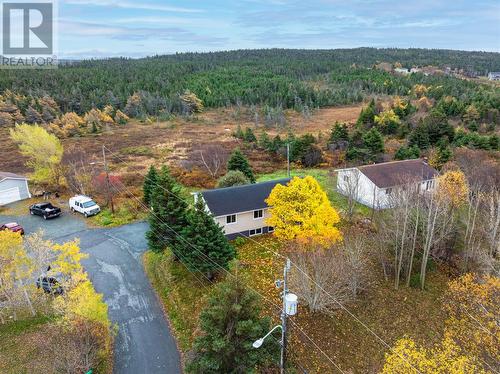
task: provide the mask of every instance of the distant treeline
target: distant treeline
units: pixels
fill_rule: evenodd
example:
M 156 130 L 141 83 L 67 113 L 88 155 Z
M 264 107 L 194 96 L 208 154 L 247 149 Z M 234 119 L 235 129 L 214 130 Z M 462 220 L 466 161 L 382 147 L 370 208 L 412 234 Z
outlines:
M 405 95 L 416 83 L 443 86 L 442 95 L 451 95 L 467 102 L 478 96 L 488 96 L 488 100 L 498 101 L 498 89 L 479 87 L 474 83 L 446 76 L 425 76 L 421 74 L 400 76 L 371 68 L 379 62 L 399 63 L 406 67 L 432 65 L 441 67 L 446 66 L 484 74 L 489 71 L 500 71 L 500 54 L 496 53 L 443 50 L 358 48 L 354 49 L 322 50 L 289 50 L 281 49 L 259 50 L 244 50 L 208 53 L 187 53 L 136 59 L 119 58 L 115 59 L 83 61 L 62 66 L 55 70 L 0 70 L 0 93 L 8 89 L 18 94 L 33 98 L 52 97 L 63 112 L 74 112 L 82 114 L 94 108 L 103 109 L 107 104 L 116 109 L 124 109 L 130 96 L 137 92 L 148 97 L 147 115 L 182 112 L 180 95 L 189 90 L 202 100 L 205 107 L 216 107 L 239 104 L 301 109 L 359 102 L 369 95 L 374 94 Z

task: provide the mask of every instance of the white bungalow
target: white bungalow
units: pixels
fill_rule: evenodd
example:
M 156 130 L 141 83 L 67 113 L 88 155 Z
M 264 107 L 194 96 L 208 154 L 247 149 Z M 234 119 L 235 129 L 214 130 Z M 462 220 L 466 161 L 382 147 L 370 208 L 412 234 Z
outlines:
M 432 191 L 435 187 L 435 179 L 438 174 L 436 170 L 427 164 L 424 160 L 418 159 L 410 160 L 396 161 L 362 166 L 337 170 L 337 190 L 346 196 L 350 196 L 360 203 L 376 209 L 382 209 L 391 207 L 391 194 L 396 187 L 409 183 L 418 185 L 419 191 Z

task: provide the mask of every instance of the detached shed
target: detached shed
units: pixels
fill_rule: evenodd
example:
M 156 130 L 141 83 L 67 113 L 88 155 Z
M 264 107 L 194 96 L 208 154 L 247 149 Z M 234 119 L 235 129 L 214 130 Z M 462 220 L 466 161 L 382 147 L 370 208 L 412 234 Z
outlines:
M 30 194 L 26 177 L 12 173 L 0 171 L 0 206 L 4 205 L 25 199 L 31 198 L 31 194 Z

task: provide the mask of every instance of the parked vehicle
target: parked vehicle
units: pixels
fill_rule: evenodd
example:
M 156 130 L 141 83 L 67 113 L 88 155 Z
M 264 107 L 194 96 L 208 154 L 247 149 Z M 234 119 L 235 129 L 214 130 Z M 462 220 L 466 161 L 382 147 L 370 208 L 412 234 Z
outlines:
M 82 195 L 78 195 L 73 197 L 69 201 L 69 206 L 72 212 L 78 212 L 84 215 L 86 218 L 90 216 L 98 214 L 100 212 L 100 208 L 98 204 L 93 201 L 90 197 Z
M 24 235 L 24 230 L 22 226 L 15 222 L 10 222 L 12 223 L 6 223 L 1 225 L 0 227 L 0 231 L 7 230 L 9 230 L 13 232 L 20 232 L 21 235 Z
M 36 284 L 37 288 L 39 289 L 41 288 L 44 292 L 48 294 L 59 295 L 63 293 L 63 289 L 61 285 L 59 283 L 56 278 L 48 276 L 42 276 L 37 279 Z
M 62 213 L 61 209 L 52 205 L 50 202 L 46 202 L 42 203 L 37 203 L 31 206 L 30 206 L 29 210 L 31 215 L 35 215 L 42 216 L 45 220 L 49 218 L 54 218 L 60 216 Z

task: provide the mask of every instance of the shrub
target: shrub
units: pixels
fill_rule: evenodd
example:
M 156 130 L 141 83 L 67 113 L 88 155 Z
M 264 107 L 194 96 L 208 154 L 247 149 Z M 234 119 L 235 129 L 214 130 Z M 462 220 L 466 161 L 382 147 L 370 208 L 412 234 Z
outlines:
M 218 182 L 217 187 L 221 188 L 228 187 L 236 186 L 245 185 L 250 183 L 250 180 L 246 177 L 244 173 L 239 170 L 230 170 L 227 174 L 220 178 Z

